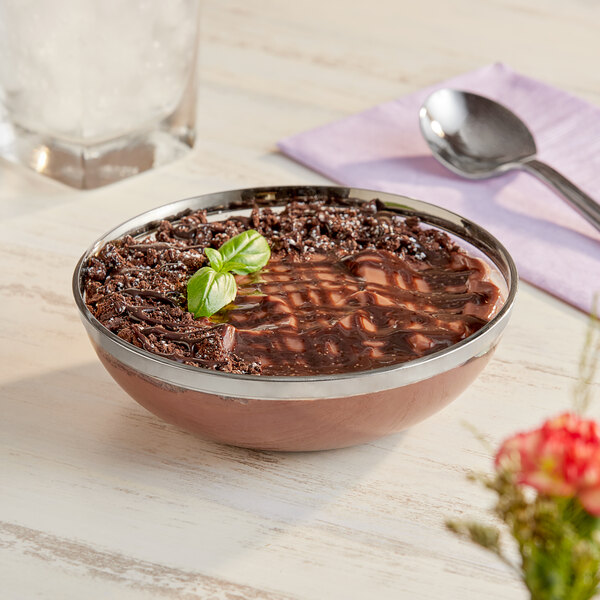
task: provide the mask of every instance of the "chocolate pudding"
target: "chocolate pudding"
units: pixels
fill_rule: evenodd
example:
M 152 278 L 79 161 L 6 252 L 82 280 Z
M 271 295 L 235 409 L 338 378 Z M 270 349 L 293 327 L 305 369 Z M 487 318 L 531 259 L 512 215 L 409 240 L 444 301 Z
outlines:
M 107 243 L 86 264 L 84 274 L 85 302 L 96 319 L 122 339 L 155 354 L 188 365 L 234 373 L 261 375 L 319 375 L 371 370 L 419 358 L 454 345 L 483 327 L 497 312 L 501 303 L 499 289 L 489 280 L 487 267 L 481 260 L 468 254 L 440 230 L 422 226 L 416 217 L 405 218 L 387 210 L 378 200 L 357 204 L 324 196 L 303 201 L 292 197 L 281 212 L 255 207 L 249 216 L 234 215 L 220 221 L 208 221 L 206 211 L 199 210 L 159 224 L 156 232 L 139 239 L 129 236 Z M 270 242 L 271 260 L 260 272 L 236 277 L 238 292 L 234 302 L 209 318 L 196 318 L 187 310 L 186 289 L 188 279 L 208 262 L 203 250 L 207 247 L 217 249 L 226 241 L 247 229 L 256 229 Z

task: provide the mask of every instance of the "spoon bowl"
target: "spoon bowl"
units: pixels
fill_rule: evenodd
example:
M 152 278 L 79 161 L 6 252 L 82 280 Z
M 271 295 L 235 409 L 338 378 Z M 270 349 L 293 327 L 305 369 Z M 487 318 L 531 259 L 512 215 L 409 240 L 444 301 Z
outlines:
M 431 94 L 422 107 L 420 113 L 420 122 L 423 135 L 436 156 L 445 166 L 463 176 L 474 178 L 485 178 L 500 174 L 509 169 L 517 167 L 519 161 L 535 156 L 537 150 L 533 136 L 525 124 L 513 113 L 503 106 L 489 99 L 470 93 L 447 89 L 442 89 Z
M 421 131 L 435 158 L 456 174 L 472 179 L 481 179 L 500 175 L 512 169 L 522 169 L 534 175 L 563 196 L 565 200 L 595 227 L 600 231 L 600 207 L 593 199 L 554 169 L 536 158 L 537 149 L 533 135 L 523 121 L 509 109 L 490 99 L 468 92 L 450 89 L 441 89 L 432 93 L 424 102 L 419 113 Z

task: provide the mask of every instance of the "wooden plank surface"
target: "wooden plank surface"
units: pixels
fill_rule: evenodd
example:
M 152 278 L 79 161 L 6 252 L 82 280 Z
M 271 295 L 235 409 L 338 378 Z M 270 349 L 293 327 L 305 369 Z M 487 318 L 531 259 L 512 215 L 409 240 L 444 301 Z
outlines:
M 597 68 L 600 4 L 584 0 L 570 2 L 498 0 L 413 3 L 388 0 L 351 2 L 206 0 L 203 10 L 198 145 L 187 157 L 166 167 L 103 189 L 81 193 L 4 162 L 0 164 L 0 247 L 2 320 L 0 330 L 0 579 L 3 599 L 153 598 L 267 599 L 438 598 L 525 598 L 524 592 L 502 564 L 444 531 L 444 519 L 467 514 L 483 518 L 492 498 L 464 478 L 469 470 L 490 468 L 490 457 L 462 423 L 467 420 L 494 441 L 568 407 L 586 326 L 586 316 L 524 284 L 513 318 L 493 361 L 470 389 L 444 411 L 404 433 L 353 448 L 319 453 L 279 454 L 218 446 L 166 425 L 133 402 L 105 373 L 88 343 L 71 298 L 70 279 L 77 258 L 96 236 L 128 217 L 171 200 L 205 192 L 255 185 L 325 182 L 322 178 L 275 153 L 275 142 L 282 137 L 335 119 L 497 59 L 600 105 L 600 72 Z

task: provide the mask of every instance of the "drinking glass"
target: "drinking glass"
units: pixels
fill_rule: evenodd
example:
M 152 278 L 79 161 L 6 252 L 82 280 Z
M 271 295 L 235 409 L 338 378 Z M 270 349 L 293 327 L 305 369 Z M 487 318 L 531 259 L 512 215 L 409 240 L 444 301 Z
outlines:
M 0 0 L 0 155 L 77 188 L 95 188 L 133 175 L 168 162 L 180 156 L 192 147 L 195 139 L 196 79 L 199 0 L 38 0 Z

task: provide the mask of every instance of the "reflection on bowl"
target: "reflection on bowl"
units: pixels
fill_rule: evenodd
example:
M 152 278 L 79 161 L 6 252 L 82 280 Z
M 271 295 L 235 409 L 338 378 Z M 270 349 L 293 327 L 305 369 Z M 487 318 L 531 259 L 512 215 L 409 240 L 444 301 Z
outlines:
M 407 428 L 440 410 L 462 392 L 473 381 L 489 360 L 509 319 L 517 287 L 517 273 L 511 257 L 498 241 L 474 223 L 433 205 L 399 196 L 358 189 L 333 187 L 274 187 L 240 190 L 207 195 L 170 203 L 129 220 L 98 239 L 79 261 L 73 277 L 73 292 L 86 330 L 101 361 L 119 385 L 143 406 L 166 421 L 219 442 L 252 448 L 289 451 L 337 448 L 360 443 Z M 415 360 L 372 370 L 340 374 L 301 376 L 267 376 L 232 374 L 180 364 L 129 344 L 111 332 L 95 319 L 86 306 L 84 296 L 84 265 L 107 242 L 128 235 L 148 235 L 162 219 L 174 219 L 191 210 L 206 209 L 210 219 L 249 209 L 252 205 L 282 207 L 290 196 L 311 196 L 315 194 L 369 201 L 377 197 L 387 208 L 403 216 L 418 216 L 423 224 L 444 230 L 471 254 L 478 256 L 488 264 L 491 278 L 501 291 L 505 302 L 492 319 L 474 334 L 445 349 Z

